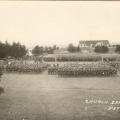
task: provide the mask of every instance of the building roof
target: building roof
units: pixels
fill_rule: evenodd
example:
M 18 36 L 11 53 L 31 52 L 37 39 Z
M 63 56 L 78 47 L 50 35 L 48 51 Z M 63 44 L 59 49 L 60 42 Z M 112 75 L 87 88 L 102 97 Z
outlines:
M 96 45 L 97 43 L 101 43 L 105 45 L 108 45 L 109 43 L 109 41 L 107 40 L 81 40 L 80 39 L 79 44 L 84 44 L 88 46 L 92 45 L 90 44 Z

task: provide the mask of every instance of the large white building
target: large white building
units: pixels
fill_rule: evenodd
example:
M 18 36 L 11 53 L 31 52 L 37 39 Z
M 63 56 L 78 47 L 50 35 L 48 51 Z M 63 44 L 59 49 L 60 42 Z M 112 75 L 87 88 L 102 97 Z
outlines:
M 109 47 L 110 45 L 108 40 L 82 40 L 80 41 L 79 42 L 79 46 L 81 50 L 81 51 L 85 53 L 86 52 L 93 52 L 95 47 L 98 46 L 102 46 L 103 45 Z

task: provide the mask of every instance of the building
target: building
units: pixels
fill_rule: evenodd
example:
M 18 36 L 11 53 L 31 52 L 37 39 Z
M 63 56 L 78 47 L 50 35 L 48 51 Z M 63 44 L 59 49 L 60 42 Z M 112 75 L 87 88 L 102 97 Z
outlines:
M 79 43 L 80 48 L 83 47 L 94 47 L 100 45 L 108 46 L 109 48 L 110 45 L 108 40 L 83 40 L 79 41 Z
M 81 50 L 81 52 L 85 53 L 89 52 L 88 53 L 94 52 L 94 48 L 97 46 L 102 46 L 103 45 L 109 47 L 110 45 L 108 40 L 83 40 L 79 41 L 79 46 Z

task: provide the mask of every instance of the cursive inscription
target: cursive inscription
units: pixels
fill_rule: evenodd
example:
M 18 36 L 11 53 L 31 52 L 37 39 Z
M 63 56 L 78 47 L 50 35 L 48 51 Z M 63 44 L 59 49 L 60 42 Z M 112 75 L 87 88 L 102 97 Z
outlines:
M 90 99 L 92 100 L 86 99 L 85 102 L 87 104 L 97 104 L 95 105 L 99 104 L 103 105 L 107 105 L 107 107 L 105 109 L 109 111 L 116 111 L 120 110 L 120 101 L 118 100 L 110 100 L 112 101 L 108 100 L 102 100 L 98 99 L 100 100 L 94 99 Z

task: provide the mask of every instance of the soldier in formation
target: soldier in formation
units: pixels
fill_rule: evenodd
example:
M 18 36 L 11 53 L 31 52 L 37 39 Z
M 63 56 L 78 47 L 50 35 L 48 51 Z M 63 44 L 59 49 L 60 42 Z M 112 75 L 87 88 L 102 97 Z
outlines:
M 53 64 L 52 66 L 48 67 L 48 74 L 57 74 L 58 72 L 59 64 Z

